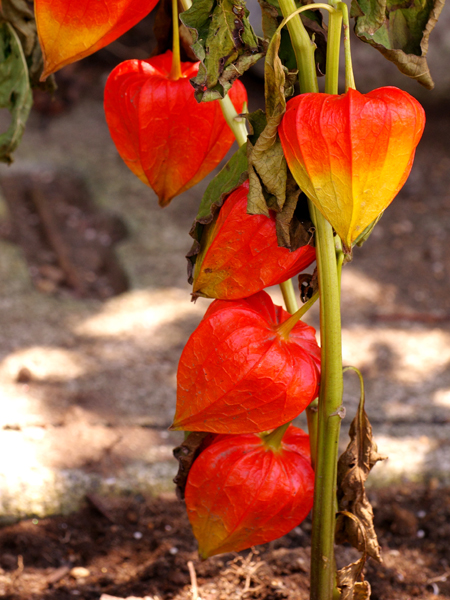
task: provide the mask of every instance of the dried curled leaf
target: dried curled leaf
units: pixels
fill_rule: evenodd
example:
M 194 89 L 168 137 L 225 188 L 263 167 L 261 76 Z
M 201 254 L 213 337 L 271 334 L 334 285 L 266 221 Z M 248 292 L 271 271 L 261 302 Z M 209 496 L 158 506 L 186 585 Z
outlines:
M 275 451 L 265 446 L 263 440 L 255 434 L 226 436 L 219 436 L 196 460 L 190 471 L 186 488 L 186 505 L 189 519 L 199 544 L 199 554 L 203 558 L 226 552 L 242 550 L 258 544 L 266 543 L 287 533 L 304 519 L 311 509 L 313 500 L 314 474 L 310 464 L 309 438 L 301 429 L 290 426 L 285 433 L 279 449 Z
M 250 213 L 270 215 L 266 199 L 271 197 L 270 208 L 277 211 L 281 211 L 284 205 L 286 197 L 287 165 L 277 130 L 286 109 L 286 93 L 292 93 L 292 88 L 296 73 L 288 73 L 278 56 L 278 52 L 281 38 L 279 33 L 273 37 L 268 48 L 265 63 L 265 88 L 266 110 L 266 123 L 253 145 L 250 137 L 247 145 L 250 187 L 248 208 Z
M 338 515 L 336 531 L 336 539 L 337 543 L 349 542 L 361 552 L 366 553 L 377 561 L 381 562 L 380 550 L 373 523 L 373 511 L 365 490 L 365 483 L 370 472 L 377 462 L 387 458 L 378 453 L 377 446 L 373 439 L 372 428 L 364 408 L 364 391 L 362 386 L 361 397 L 357 413 L 351 424 L 349 432 L 350 442 L 338 462 L 337 489 L 338 509 L 342 512 L 347 512 L 356 517 L 356 519 L 349 518 L 344 515 Z
M 371 595 L 371 588 L 368 581 L 356 581 L 361 575 L 364 564 L 364 558 L 363 558 L 337 571 L 337 585 L 341 593 L 340 600 L 369 600 Z
M 11 122 L 6 132 L 0 134 L 0 162 L 12 163 L 12 153 L 20 142 L 32 104 L 32 94 L 29 79 L 27 65 L 19 38 L 12 26 L 7 23 L 0 23 L 0 108 L 9 110 L 11 117 Z
M 351 11 L 351 16 L 355 17 L 355 33 L 363 41 L 370 44 L 378 50 L 389 60 L 395 63 L 399 70 L 406 75 L 417 80 L 421 84 L 428 89 L 433 89 L 434 85 L 426 59 L 430 35 L 444 6 L 445 0 L 416 0 L 400 3 L 396 0 L 352 0 Z
M 191 432 L 182 443 L 173 450 L 174 458 L 178 461 L 179 465 L 177 474 L 173 480 L 176 485 L 176 490 L 177 496 L 180 500 L 184 499 L 185 488 L 189 472 L 195 459 L 198 455 L 204 442 L 207 437 L 213 437 L 212 434 L 201 432 Z
M 181 22 L 190 30 L 193 41 L 192 49 L 200 62 L 198 74 L 190 81 L 195 89 L 195 94 L 198 101 L 209 101 L 225 97 L 233 82 L 264 55 L 265 48 L 262 40 L 255 35 L 248 19 L 248 11 L 243 0 L 194 0 L 192 6 L 180 15 Z
M 261 110 L 248 116 L 253 133 L 249 136 L 247 145 L 249 181 L 248 210 L 249 214 L 269 216 L 269 210 L 274 210 L 277 214 L 277 237 L 279 246 L 285 247 L 293 251 L 311 242 L 311 226 L 305 196 L 297 216 L 295 215 L 300 193 L 300 189 L 289 171 L 278 134 L 278 128 L 286 109 L 286 97 L 292 95 L 297 71 L 288 71 L 278 56 L 281 38 L 279 32 L 273 36 L 267 51 L 265 62 L 265 85 L 266 115 Z

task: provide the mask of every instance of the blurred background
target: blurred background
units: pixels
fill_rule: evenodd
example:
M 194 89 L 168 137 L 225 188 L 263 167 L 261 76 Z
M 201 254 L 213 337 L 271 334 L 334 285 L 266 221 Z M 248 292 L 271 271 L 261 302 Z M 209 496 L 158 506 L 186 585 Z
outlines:
M 159 209 L 156 197 L 124 165 L 111 141 L 103 113 L 102 96 L 107 74 L 123 59 L 148 57 L 153 47 L 151 15 L 130 32 L 95 55 L 57 73 L 58 89 L 53 99 L 42 92 L 36 93 L 34 108 L 13 165 L 0 167 L 0 523 L 25 516 L 67 513 L 78 508 L 87 494 L 157 493 L 173 490 L 172 480 L 177 468 L 171 452 L 182 436 L 167 431 L 174 413 L 177 363 L 184 345 L 209 305 L 205 299 L 191 304 L 185 256 L 192 243 L 188 233 L 207 183 L 212 177 L 173 201 L 167 209 Z M 425 105 L 428 121 L 410 178 L 363 248 L 356 249 L 353 262 L 345 267 L 343 277 L 343 363 L 360 368 L 366 378 L 366 404 L 380 452 L 390 457 L 370 475 L 371 486 L 422 480 L 435 486 L 450 483 L 450 186 L 450 69 L 450 19 L 445 9 L 430 41 L 429 64 L 436 86 L 431 93 L 402 75 L 374 49 L 353 38 L 354 69 L 358 90 L 365 92 L 382 85 L 396 85 L 409 91 Z M 342 445 L 360 397 L 357 376 L 346 374 L 345 393 L 347 416 L 343 425 Z M 252 111 L 263 106 L 263 81 L 257 68 L 244 77 Z M 305 318 L 318 327 L 317 306 Z M 272 289 L 273 299 L 281 305 L 281 293 Z M 7 115 L 0 114 L 2 130 L 7 126 Z

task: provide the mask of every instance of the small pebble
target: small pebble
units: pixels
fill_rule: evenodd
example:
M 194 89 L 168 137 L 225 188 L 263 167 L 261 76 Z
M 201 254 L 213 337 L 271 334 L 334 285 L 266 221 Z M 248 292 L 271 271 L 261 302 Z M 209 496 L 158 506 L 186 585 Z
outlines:
M 143 535 L 141 532 L 137 531 L 133 533 L 133 537 L 137 540 L 138 540 L 142 539 Z
M 170 525 L 165 525 L 165 531 L 170 532 L 172 530 L 172 526 Z
M 416 536 L 417 534 L 417 538 L 421 539 L 425 537 L 425 531 L 420 529 L 419 531 L 418 529 Z
M 78 566 L 79 567 L 74 567 L 71 569 L 69 574 L 75 579 L 83 579 L 89 577 L 90 573 L 88 569 L 84 567 Z
M 169 551 L 170 553 L 170 554 L 174 555 L 178 553 L 178 548 L 176 547 L 171 547 Z
M 421 510 L 417 512 L 417 517 L 422 519 L 423 518 L 427 515 L 426 511 L 422 510 Z

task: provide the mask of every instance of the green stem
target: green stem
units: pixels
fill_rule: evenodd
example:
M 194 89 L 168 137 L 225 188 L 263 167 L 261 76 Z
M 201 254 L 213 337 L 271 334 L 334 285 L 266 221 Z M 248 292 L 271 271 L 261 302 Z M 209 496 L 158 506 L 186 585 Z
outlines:
M 316 480 L 313 513 L 313 525 L 311 547 L 311 600 L 332 600 L 335 590 L 335 569 L 334 548 L 338 449 L 342 411 L 343 382 L 340 301 L 340 274 L 342 259 L 338 258 L 332 227 L 319 211 L 315 209 L 316 246 L 321 304 L 321 339 L 324 343 L 322 347 L 322 371 L 318 418 L 318 434 L 316 456 Z M 342 19 L 342 12 L 330 13 L 328 40 L 325 91 L 330 94 L 338 94 L 339 55 Z
M 181 71 L 180 56 L 179 24 L 178 7 L 178 0 L 172 0 L 172 14 L 173 36 L 173 45 L 172 50 L 173 54 L 172 61 L 171 71 L 169 75 L 169 79 L 174 80 L 180 79 L 182 75 Z
M 284 302 L 287 310 L 289 313 L 294 314 L 298 309 L 298 305 L 293 285 L 292 279 L 290 279 L 280 284 L 280 288 L 282 293 Z
M 316 251 L 320 294 L 322 370 L 319 402 L 316 461 L 316 476 L 313 517 L 311 568 L 311 600 L 332 600 L 335 589 L 335 571 L 334 548 L 338 444 L 340 431 L 342 394 L 343 389 L 340 306 L 340 288 L 333 231 L 328 221 L 309 202 L 311 215 L 316 228 Z M 299 71 L 310 75 L 305 83 L 305 76 L 299 80 L 301 93 L 317 91 L 314 58 L 306 48 L 304 27 L 302 32 L 298 33 L 288 24 L 291 38 L 298 62 Z M 330 10 L 330 26 L 327 56 L 327 80 L 326 85 L 328 93 L 337 93 L 339 57 L 340 17 Z M 287 12 L 295 10 L 289 0 L 280 0 L 280 6 L 285 17 Z M 309 69 L 304 67 L 305 61 L 309 62 Z M 314 67 L 314 77 L 310 76 Z
M 279 451 L 280 449 L 282 439 L 291 422 L 289 422 L 280 426 L 270 433 L 262 437 L 263 442 L 265 446 L 275 451 Z
M 311 40 L 302 22 L 300 17 L 295 17 L 288 22 L 287 25 L 290 35 L 299 71 L 299 83 L 301 93 L 314 92 L 318 92 L 318 86 L 314 54 L 316 46 Z M 286 18 L 297 9 L 296 5 L 294 0 L 279 0 L 279 4 L 283 15 Z
M 338 94 L 339 63 L 339 50 L 342 22 L 342 11 L 334 11 L 329 14 L 326 67 L 325 93 L 330 94 Z
M 343 17 L 344 41 L 345 70 L 345 91 L 347 92 L 349 88 L 356 89 L 353 71 L 352 61 L 351 57 L 350 38 L 350 28 L 348 10 L 347 5 L 343 2 L 339 2 L 337 6 L 342 13 Z
M 316 460 L 317 443 L 318 425 L 318 399 L 316 398 L 306 409 L 307 420 L 309 437 L 310 442 L 311 462 L 313 470 L 315 470 Z
M 339 282 L 335 247 L 332 227 L 320 213 L 316 210 L 316 246 L 321 306 L 321 341 L 325 342 L 322 346 L 322 374 L 319 401 L 317 450 L 316 455 L 316 479 L 314 503 L 311 560 L 311 600 L 331 600 L 335 581 L 334 552 L 335 513 L 338 446 L 342 414 L 341 410 L 343 385 L 342 368 L 341 331 Z
M 296 324 L 302 317 L 312 306 L 316 302 L 319 297 L 319 292 L 317 292 L 293 314 L 277 328 L 278 334 L 286 339 L 288 339 L 290 333 Z
M 221 109 L 226 121 L 230 127 L 236 139 L 239 146 L 240 147 L 247 142 L 247 131 L 245 121 L 245 119 L 239 116 L 228 94 L 222 99 L 220 101 Z

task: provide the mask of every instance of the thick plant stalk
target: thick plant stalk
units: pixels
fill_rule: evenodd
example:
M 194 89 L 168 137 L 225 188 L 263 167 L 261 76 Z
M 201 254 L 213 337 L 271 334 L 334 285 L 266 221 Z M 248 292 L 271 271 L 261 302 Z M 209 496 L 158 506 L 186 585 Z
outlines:
M 334 549 L 336 498 L 336 484 L 338 445 L 342 412 L 342 394 L 343 388 L 340 309 L 340 288 L 334 239 L 332 227 L 320 213 L 309 202 L 311 215 L 316 228 L 316 248 L 320 295 L 322 373 L 319 403 L 316 463 L 316 477 L 313 516 L 311 567 L 311 600 L 332 600 L 335 589 L 335 572 Z M 312 43 L 299 18 L 294 18 L 287 24 L 298 62 L 301 93 L 318 92 L 315 74 L 314 52 L 310 52 L 309 47 Z M 327 61 L 327 89 L 328 93 L 337 88 L 337 75 L 341 18 L 335 11 L 330 11 L 330 22 Z M 293 0 L 280 0 L 280 6 L 285 18 L 297 9 Z

